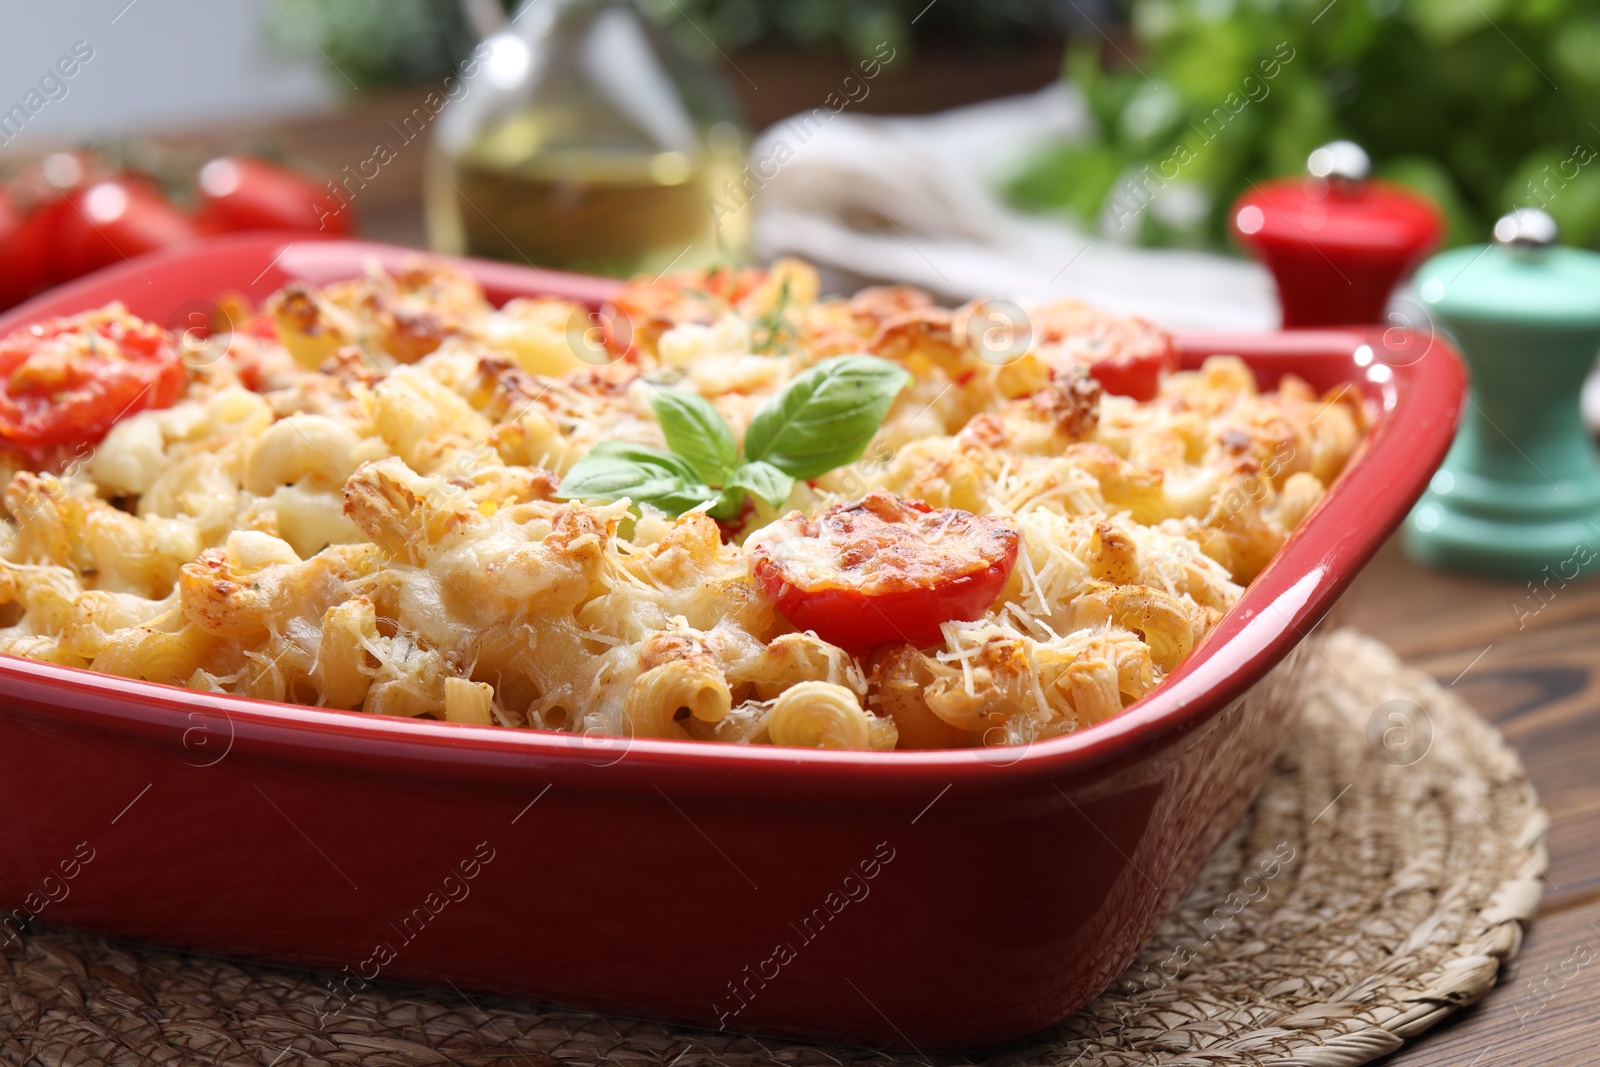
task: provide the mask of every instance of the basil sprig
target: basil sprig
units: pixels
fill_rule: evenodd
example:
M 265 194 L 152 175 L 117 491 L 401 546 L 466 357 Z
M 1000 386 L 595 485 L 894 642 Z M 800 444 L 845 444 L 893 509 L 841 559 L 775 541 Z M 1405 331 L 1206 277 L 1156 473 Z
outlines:
M 820 362 L 795 377 L 784 390 L 766 402 L 751 420 L 744 439 L 747 458 L 764 461 L 798 479 L 810 479 L 858 460 L 887 415 L 896 395 L 911 380 L 909 374 L 894 364 L 872 356 L 839 356 Z
M 789 496 L 795 480 L 813 478 L 859 459 L 891 408 L 894 398 L 912 379 L 903 369 L 877 357 L 852 355 L 829 358 L 805 370 L 757 411 L 748 428 L 742 453 L 728 424 L 710 403 L 693 392 L 659 388 L 649 397 L 669 449 L 612 441 L 599 442 L 563 478 L 557 494 L 560 498 L 613 500 L 628 497 L 676 516 L 711 501 L 710 516 L 730 519 L 739 513 L 748 492 L 776 508 Z

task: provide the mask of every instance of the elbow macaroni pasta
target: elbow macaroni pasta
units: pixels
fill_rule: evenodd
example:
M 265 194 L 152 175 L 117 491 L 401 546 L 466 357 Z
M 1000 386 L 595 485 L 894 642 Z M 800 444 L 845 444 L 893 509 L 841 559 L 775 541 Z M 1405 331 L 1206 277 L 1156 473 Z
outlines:
M 1086 357 L 1167 344 L 1154 328 L 1066 303 L 1035 309 L 1033 346 L 995 367 L 965 343 L 964 318 L 909 288 L 870 289 L 848 300 L 816 298 L 816 277 L 804 264 L 631 284 L 616 300 L 633 327 L 604 367 L 574 356 L 565 334 L 577 307 L 549 297 L 492 308 L 469 277 L 428 261 L 319 288 L 296 283 L 267 301 L 255 328 L 234 331 L 217 363 L 192 369 L 176 404 L 122 418 L 86 462 L 58 466 L 8 455 L 0 570 L 0 652 L 162 683 L 364 712 L 477 725 L 864 751 L 1006 744 L 1071 732 L 1118 714 L 1177 668 L 1316 504 L 1360 440 L 1365 418 L 1358 399 L 1319 396 L 1292 376 L 1263 393 L 1241 360 L 1214 357 L 1197 371 L 1167 374 L 1154 401 L 1107 395 L 1080 371 Z M 993 606 L 974 621 L 946 621 L 933 648 L 891 640 L 862 655 L 791 626 L 748 571 L 743 538 L 792 509 L 809 513 L 877 491 L 1006 520 L 1021 536 L 1015 569 Z M 781 509 L 756 500 L 737 521 L 557 499 L 559 477 L 600 440 L 663 446 L 648 391 L 668 385 L 700 393 L 741 433 L 760 403 L 817 360 L 856 351 L 895 361 L 913 375 L 861 461 L 796 485 Z

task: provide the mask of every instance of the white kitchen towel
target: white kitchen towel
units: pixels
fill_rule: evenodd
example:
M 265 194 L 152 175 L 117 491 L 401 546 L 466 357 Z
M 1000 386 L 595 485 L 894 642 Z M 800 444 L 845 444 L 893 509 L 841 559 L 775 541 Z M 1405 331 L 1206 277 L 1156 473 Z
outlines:
M 1020 213 L 1005 203 L 998 190 L 1029 152 L 1051 138 L 1082 137 L 1091 122 L 1081 99 L 1070 87 L 1056 85 L 1032 94 L 995 100 L 929 116 L 883 117 L 819 110 L 780 122 L 759 136 L 750 153 L 752 240 L 758 259 L 791 254 L 858 278 L 909 281 L 956 301 L 982 295 L 1029 301 L 1074 296 L 1117 311 L 1137 313 L 1172 328 L 1269 330 L 1278 324 L 1277 302 L 1269 275 L 1255 263 L 1219 254 L 1136 248 L 1081 231 L 1062 219 Z

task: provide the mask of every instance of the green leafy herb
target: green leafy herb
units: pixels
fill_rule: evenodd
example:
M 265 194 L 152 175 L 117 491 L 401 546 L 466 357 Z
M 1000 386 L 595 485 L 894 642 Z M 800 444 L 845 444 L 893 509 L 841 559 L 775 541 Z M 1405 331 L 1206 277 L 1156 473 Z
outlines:
M 712 485 L 723 485 L 739 462 L 738 445 L 728 424 L 710 403 L 699 395 L 676 389 L 654 389 L 649 400 L 660 424 L 669 448 L 693 467 L 702 481 Z
M 849 355 L 824 360 L 798 375 L 781 393 L 766 401 L 753 418 L 745 435 L 746 458 L 764 461 L 798 479 L 810 479 L 858 460 L 888 412 L 896 395 L 910 382 L 910 375 L 898 366 L 876 357 Z
M 746 435 L 743 458 L 730 426 L 706 399 L 680 390 L 658 389 L 650 400 L 671 450 L 613 441 L 598 444 L 565 475 L 557 493 L 561 498 L 614 500 L 626 497 L 676 515 L 709 503 L 708 513 L 717 519 L 737 517 L 748 493 L 777 508 L 791 493 L 795 480 L 813 478 L 859 458 L 911 376 L 892 363 L 870 356 L 839 356 L 822 362 L 801 373 L 757 412 Z
M 690 464 L 673 453 L 648 446 L 605 440 L 594 447 L 563 478 L 557 494 L 563 498 L 613 500 L 627 497 L 637 502 L 648 503 L 676 516 L 719 496 L 718 492 L 704 484 Z
M 1563 242 L 1592 249 L 1600 243 L 1600 136 L 1590 124 L 1600 112 L 1600 15 L 1593 0 L 1377 0 L 1339 3 L 1317 0 L 1222 4 L 1209 0 L 1128 0 L 1130 46 L 1082 33 L 1069 46 L 1065 74 L 1095 120 L 1085 138 L 1045 146 L 1008 187 L 1013 201 L 1027 208 L 1072 212 L 1086 229 L 1151 244 L 1226 247 L 1235 199 L 1273 176 L 1301 176 L 1310 150 L 1334 138 L 1350 138 L 1370 151 L 1376 176 L 1408 186 L 1434 199 L 1448 220 L 1447 244 L 1483 242 L 1497 217 L 1517 206 L 1542 207 L 1557 220 Z
M 787 499 L 793 487 L 795 478 L 766 462 L 757 460 L 744 463 L 734 473 L 728 484 L 728 488 L 745 490 L 775 507 Z

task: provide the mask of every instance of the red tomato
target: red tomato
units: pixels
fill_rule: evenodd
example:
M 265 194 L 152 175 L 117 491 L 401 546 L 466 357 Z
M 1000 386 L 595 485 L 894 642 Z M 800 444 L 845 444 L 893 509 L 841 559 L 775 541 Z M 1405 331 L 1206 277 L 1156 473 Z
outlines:
M 14 203 L 10 195 L 0 189 L 0 309 L 13 306 L 48 285 L 48 234 L 42 214 L 25 215 Z
M 62 279 L 73 278 L 152 250 L 194 239 L 200 235 L 194 223 L 156 190 L 135 176 L 121 175 L 73 192 L 57 218 L 53 261 L 56 275 Z
M 1107 393 L 1129 397 L 1141 401 L 1154 400 L 1159 392 L 1159 384 L 1163 375 L 1177 369 L 1175 356 L 1170 352 L 1116 356 L 1091 362 L 1088 366 L 1088 374 L 1099 382 Z
M 281 229 L 346 234 L 353 230 L 354 210 L 310 178 L 294 170 L 249 157 L 221 157 L 208 162 L 199 172 L 198 184 L 203 206 L 196 220 L 207 233 Z
M 9 307 L 49 286 L 68 279 L 57 272 L 54 253 L 59 223 L 64 213 L 71 212 L 65 197 L 104 176 L 104 170 L 97 158 L 85 153 L 57 152 L 21 173 L 0 198 L 5 202 L 0 207 L 0 307 Z
M 1156 398 L 1161 374 L 1177 369 L 1176 354 L 1169 334 L 1139 317 L 1113 314 L 1069 298 L 1033 309 L 1030 323 L 1035 344 L 1049 353 L 1052 364 L 1080 363 L 1087 366 L 1089 374 L 1100 382 L 1106 392 L 1145 401 Z
M 116 306 L 24 327 L 0 340 L 0 437 L 25 448 L 98 440 L 122 417 L 144 409 L 171 406 L 184 388 L 184 368 L 165 331 Z
M 111 173 L 99 157 L 88 152 L 56 152 L 48 155 L 37 164 L 26 169 L 12 182 L 11 189 L 20 206 L 28 210 L 56 201 L 76 190 L 110 177 Z
M 933 509 L 877 489 L 857 503 L 834 505 L 813 518 L 795 512 L 755 533 L 745 542 L 750 568 L 769 600 L 791 623 L 849 651 L 862 654 L 880 643 L 902 641 L 922 649 L 940 643 L 942 622 L 976 620 L 997 600 L 1011 573 L 1022 540 L 1018 531 L 1000 518 L 978 516 L 958 509 Z

